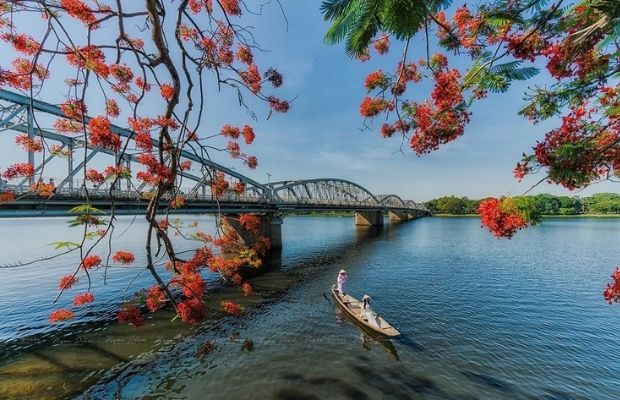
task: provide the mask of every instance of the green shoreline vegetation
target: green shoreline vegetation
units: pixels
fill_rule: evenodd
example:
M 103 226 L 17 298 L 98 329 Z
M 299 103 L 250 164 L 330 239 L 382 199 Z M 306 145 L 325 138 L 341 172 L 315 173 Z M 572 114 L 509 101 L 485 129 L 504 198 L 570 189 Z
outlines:
M 557 196 L 549 194 L 541 194 L 533 196 L 522 196 L 518 199 L 533 204 L 537 213 L 544 218 L 553 217 L 590 217 L 594 218 L 605 217 L 620 217 L 620 194 L 614 193 L 599 193 L 588 197 L 570 196 Z M 424 203 L 434 216 L 457 217 L 469 217 L 478 216 L 477 210 L 479 203 L 485 199 L 476 200 L 465 197 L 445 196 Z

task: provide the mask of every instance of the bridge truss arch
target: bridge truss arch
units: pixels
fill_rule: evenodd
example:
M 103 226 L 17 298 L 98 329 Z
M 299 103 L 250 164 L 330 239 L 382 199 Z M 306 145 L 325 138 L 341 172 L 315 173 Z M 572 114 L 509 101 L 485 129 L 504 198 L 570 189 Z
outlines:
M 57 145 L 58 152 L 46 154 L 45 159 L 36 160 L 34 152 L 28 152 L 28 162 L 35 167 L 35 175 L 40 174 L 45 166 L 55 158 L 66 158 L 67 170 L 56 186 L 58 194 L 71 195 L 79 194 L 83 189 L 80 184 L 76 185 L 76 179 L 87 163 L 97 156 L 104 155 L 112 157 L 114 161 L 107 164 L 123 164 L 129 168 L 132 163 L 139 166 L 138 157 L 142 151 L 127 151 L 117 154 L 113 151 L 102 147 L 95 147 L 85 141 L 82 135 L 71 136 L 54 132 L 54 128 L 42 128 L 43 124 L 51 126 L 54 119 L 66 117 L 60 107 L 24 96 L 20 94 L 2 89 L 0 93 L 0 133 L 12 131 L 18 134 L 26 134 L 32 139 L 44 139 L 47 144 Z M 220 199 L 232 199 L 252 201 L 268 201 L 269 189 L 264 185 L 244 175 L 213 161 L 199 149 L 189 147 L 178 154 L 178 163 L 187 160 L 193 162 L 193 171 L 179 171 L 178 176 L 186 183 L 183 195 L 188 199 L 213 197 L 211 190 L 211 183 L 216 173 L 223 174 L 229 182 L 241 182 L 245 187 L 244 193 L 236 194 L 229 190 Z M 134 197 L 139 198 L 146 185 L 135 181 L 126 180 L 125 185 L 116 191 L 124 197 Z M 136 134 L 129 130 L 112 124 L 110 129 L 126 141 L 132 141 Z M 23 180 L 11 188 L 15 192 L 27 193 L 34 178 Z M 89 196 L 107 196 L 109 191 L 95 184 L 89 191 Z M 150 139 L 156 149 L 159 142 L 155 139 Z M 91 121 L 89 117 L 85 117 L 85 122 Z

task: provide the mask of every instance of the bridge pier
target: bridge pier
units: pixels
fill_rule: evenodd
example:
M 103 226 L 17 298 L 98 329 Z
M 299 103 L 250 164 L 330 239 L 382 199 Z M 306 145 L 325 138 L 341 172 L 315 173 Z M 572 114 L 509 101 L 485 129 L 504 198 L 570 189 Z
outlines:
M 239 221 L 239 214 L 225 214 L 225 218 L 222 223 L 222 229 L 225 234 L 232 232 L 236 233 L 240 239 L 246 246 L 250 247 L 262 236 L 266 237 L 270 240 L 271 244 L 270 250 L 282 249 L 282 225 L 283 221 L 281 216 L 271 213 L 267 214 L 257 215 L 261 221 L 261 229 L 257 232 L 252 232 L 244 228 Z
M 369 211 L 355 211 L 355 226 L 383 226 L 383 212 L 380 210 L 373 210 Z
M 389 212 L 389 217 L 390 221 L 397 222 L 408 221 L 414 219 L 414 217 L 412 214 L 405 212 Z

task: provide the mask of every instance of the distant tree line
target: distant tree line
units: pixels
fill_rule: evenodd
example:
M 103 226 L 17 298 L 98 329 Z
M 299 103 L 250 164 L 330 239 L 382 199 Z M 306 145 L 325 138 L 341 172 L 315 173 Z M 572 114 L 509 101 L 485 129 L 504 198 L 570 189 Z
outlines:
M 614 193 L 599 193 L 591 196 L 582 198 L 577 196 L 557 196 L 549 194 L 541 194 L 533 196 L 523 196 L 516 199 L 520 202 L 527 202 L 533 205 L 537 212 L 542 215 L 568 215 L 591 214 L 620 214 L 620 194 Z M 452 214 L 457 215 L 478 214 L 478 204 L 485 199 L 478 200 L 470 199 L 466 197 L 444 196 L 425 203 L 428 209 L 435 214 Z

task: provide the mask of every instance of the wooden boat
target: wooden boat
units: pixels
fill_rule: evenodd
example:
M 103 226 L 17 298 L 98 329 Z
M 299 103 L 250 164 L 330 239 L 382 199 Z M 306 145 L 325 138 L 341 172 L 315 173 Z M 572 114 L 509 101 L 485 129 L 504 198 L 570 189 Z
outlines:
M 373 332 L 390 337 L 400 336 L 400 333 L 381 317 L 377 315 L 374 321 L 368 321 L 362 314 L 362 302 L 347 294 L 343 296 L 334 288 L 331 288 L 332 295 L 338 305 L 342 309 L 359 324 Z

